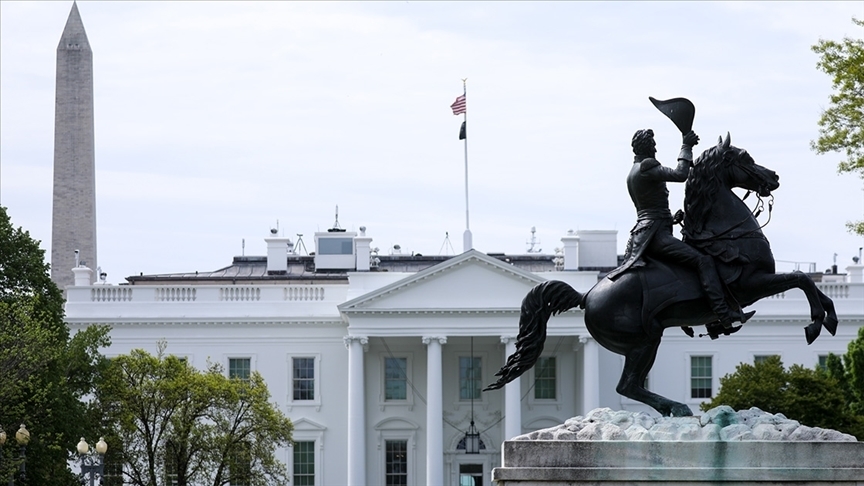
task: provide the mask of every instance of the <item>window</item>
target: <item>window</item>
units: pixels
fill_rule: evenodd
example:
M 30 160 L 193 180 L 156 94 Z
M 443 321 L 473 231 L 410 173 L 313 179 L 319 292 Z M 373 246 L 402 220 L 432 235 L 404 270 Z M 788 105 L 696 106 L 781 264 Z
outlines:
M 293 379 L 293 400 L 298 401 L 311 400 L 315 400 L 315 358 L 311 357 L 292 357 Z
M 315 441 L 295 441 L 293 445 L 293 484 L 297 486 L 315 486 Z
M 251 473 L 251 448 L 248 442 L 242 442 L 234 447 L 228 466 L 230 477 L 229 486 L 249 486 L 249 481 Z
M 818 358 L 818 368 L 823 370 L 827 370 L 827 363 L 828 355 L 819 355 Z
M 408 482 L 407 440 L 387 440 L 385 443 L 385 482 L 386 486 L 407 486 Z
M 482 376 L 482 358 L 478 357 L 473 357 L 463 356 L 459 358 L 459 400 L 477 400 L 481 398 Z
M 166 444 L 164 454 L 164 462 L 165 486 L 178 486 L 179 482 L 178 478 L 177 469 L 176 452 L 174 443 L 169 440 Z
M 322 255 L 353 255 L 353 238 L 320 238 L 317 243 L 318 245 L 318 253 Z
M 387 357 L 384 359 L 385 367 L 385 400 L 407 400 L 407 377 L 406 373 L 407 367 L 407 358 Z
M 104 457 L 104 473 L 102 477 L 102 486 L 123 486 L 123 460 L 122 447 L 115 447 L 109 447 L 109 448 Z
M 712 356 L 691 356 L 691 398 L 710 398 L 712 395 Z
M 754 364 L 758 364 L 763 363 L 773 356 L 780 356 L 778 355 L 755 355 L 754 358 Z
M 228 373 L 229 378 L 236 378 L 241 380 L 248 381 L 250 377 L 251 369 L 251 358 L 229 358 Z
M 552 356 L 550 357 L 540 357 L 537 362 L 534 368 L 535 381 L 534 386 L 534 399 L 556 399 L 556 358 Z
M 459 464 L 459 486 L 483 486 L 483 464 Z

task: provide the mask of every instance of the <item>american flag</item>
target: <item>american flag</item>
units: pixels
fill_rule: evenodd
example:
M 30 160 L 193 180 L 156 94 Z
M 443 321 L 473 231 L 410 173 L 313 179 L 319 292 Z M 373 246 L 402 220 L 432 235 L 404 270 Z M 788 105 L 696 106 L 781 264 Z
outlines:
M 466 96 L 463 94 L 456 98 L 455 102 L 451 106 L 454 115 L 464 114 L 467 110 L 466 105 Z

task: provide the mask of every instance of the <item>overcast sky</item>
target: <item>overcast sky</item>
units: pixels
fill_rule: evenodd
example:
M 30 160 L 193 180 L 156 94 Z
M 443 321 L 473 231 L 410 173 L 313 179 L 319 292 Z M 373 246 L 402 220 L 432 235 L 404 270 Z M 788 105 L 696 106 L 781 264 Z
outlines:
M 781 179 L 771 223 L 764 229 L 778 261 L 815 262 L 820 272 L 832 264 L 834 252 L 842 270 L 864 244 L 864 239 L 847 234 L 843 223 L 864 215 L 864 191 L 860 177 L 835 173 L 840 154 L 817 156 L 808 148 L 831 91 L 830 77 L 816 70 L 817 57 L 809 48 L 821 38 L 863 37 L 850 18 L 864 16 L 862 2 L 663 2 L 350 2 L 83 2 L 78 5 L 94 54 L 98 246 L 99 264 L 114 284 L 133 274 L 216 270 L 238 254 L 266 255 L 263 239 L 276 224 L 287 237 L 300 233 L 311 252 L 314 232 L 332 227 L 337 204 L 341 227 L 354 231 L 362 225 L 384 255 L 396 243 L 409 253 L 440 254 L 447 231 L 458 253 L 465 224 L 464 157 L 458 131 L 462 118 L 449 109 L 468 77 L 470 214 L 475 247 L 484 252 L 524 253 L 532 225 L 545 253 L 551 253 L 569 229 L 617 229 L 619 253 L 636 218 L 624 181 L 633 160 L 629 142 L 635 129 L 651 127 L 657 134 L 659 161 L 673 166 L 681 140 L 675 126 L 649 103 L 648 98 L 689 97 L 697 108 L 694 130 L 703 138 L 697 153 L 731 131 L 733 144 L 748 150 L 759 164 L 778 171 Z M 56 48 L 72 3 L 1 1 L 0 20 L 0 204 L 50 252 Z M 683 184 L 670 185 L 672 211 L 683 205 Z

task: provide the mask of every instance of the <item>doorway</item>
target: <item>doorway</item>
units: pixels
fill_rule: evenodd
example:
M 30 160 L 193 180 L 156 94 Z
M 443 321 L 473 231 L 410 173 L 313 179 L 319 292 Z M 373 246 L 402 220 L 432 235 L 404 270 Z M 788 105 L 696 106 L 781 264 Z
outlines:
M 483 464 L 459 464 L 459 486 L 483 486 L 484 484 Z

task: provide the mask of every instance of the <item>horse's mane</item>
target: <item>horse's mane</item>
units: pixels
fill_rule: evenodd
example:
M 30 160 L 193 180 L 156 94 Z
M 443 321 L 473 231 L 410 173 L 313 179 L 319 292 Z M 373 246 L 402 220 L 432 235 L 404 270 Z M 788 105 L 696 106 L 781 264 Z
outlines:
M 703 152 L 696 160 L 690 172 L 685 189 L 684 208 L 685 216 L 683 234 L 691 236 L 696 235 L 702 232 L 708 215 L 713 207 L 720 182 L 717 176 L 719 167 L 723 162 L 729 147 L 725 147 L 721 145 L 715 145 Z

